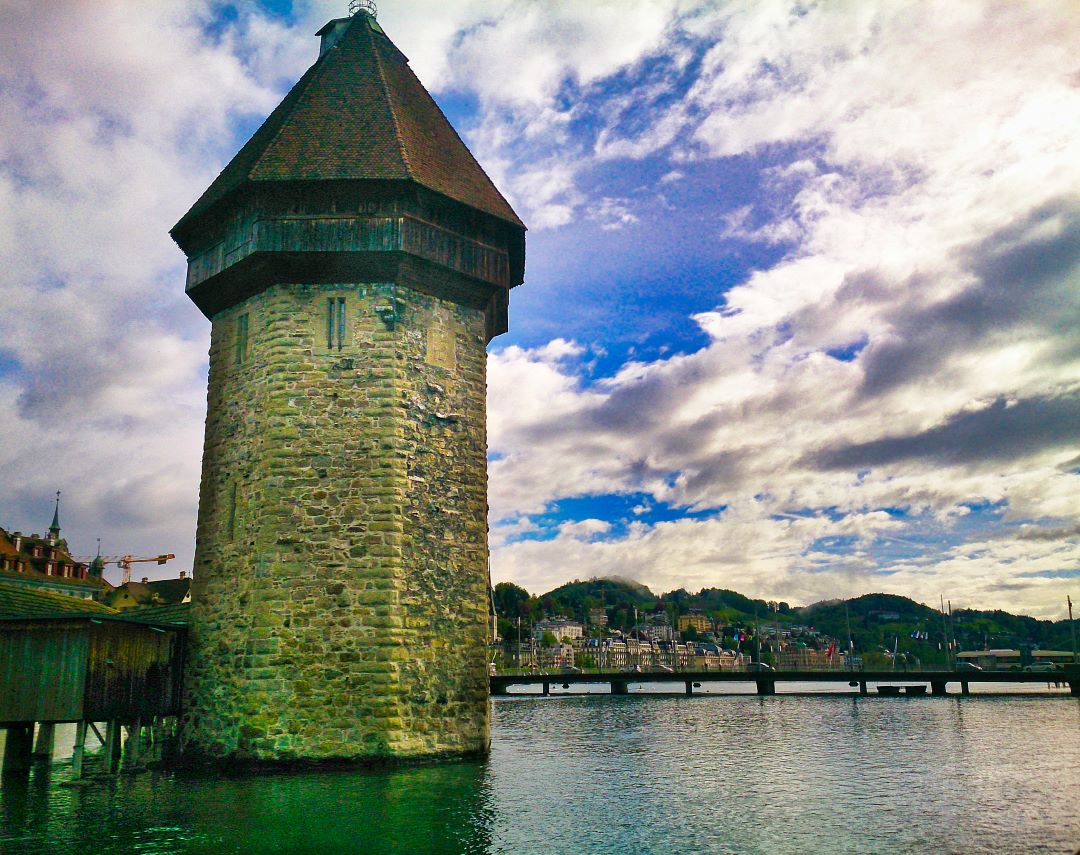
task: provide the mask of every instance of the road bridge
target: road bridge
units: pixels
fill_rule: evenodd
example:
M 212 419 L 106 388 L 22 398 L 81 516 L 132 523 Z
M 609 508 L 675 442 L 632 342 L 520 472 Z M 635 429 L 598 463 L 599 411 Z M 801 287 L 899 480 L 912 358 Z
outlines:
M 692 695 L 706 683 L 753 683 L 757 695 L 774 695 L 778 683 L 843 683 L 865 695 L 869 694 L 868 684 L 876 683 L 878 695 L 948 695 L 948 683 L 959 684 L 961 695 L 970 695 L 970 683 L 1008 683 L 1022 685 L 1057 683 L 1069 684 L 1073 696 L 1080 697 L 1080 666 L 1073 665 L 1058 671 L 982 671 L 960 670 L 862 671 L 818 670 L 750 671 L 615 671 L 584 673 L 538 673 L 497 674 L 490 677 L 491 695 L 506 695 L 510 686 L 541 686 L 537 694 L 549 695 L 553 686 L 569 690 L 579 686 L 609 684 L 612 694 L 628 694 L 630 684 L 671 683 L 682 688 L 682 694 Z

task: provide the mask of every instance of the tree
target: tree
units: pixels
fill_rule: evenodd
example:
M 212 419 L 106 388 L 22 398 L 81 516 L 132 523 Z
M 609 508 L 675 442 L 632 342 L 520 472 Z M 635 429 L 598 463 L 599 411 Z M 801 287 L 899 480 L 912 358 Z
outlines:
M 503 641 L 508 643 L 517 641 L 517 623 L 499 615 L 498 620 L 498 632 Z
M 559 643 L 554 634 L 549 630 L 544 630 L 541 641 L 544 647 L 555 647 Z
M 528 616 L 529 611 L 529 602 L 532 598 L 526 590 L 512 583 L 502 582 L 494 586 L 494 603 L 497 614 L 509 620 L 514 620 L 518 617 Z

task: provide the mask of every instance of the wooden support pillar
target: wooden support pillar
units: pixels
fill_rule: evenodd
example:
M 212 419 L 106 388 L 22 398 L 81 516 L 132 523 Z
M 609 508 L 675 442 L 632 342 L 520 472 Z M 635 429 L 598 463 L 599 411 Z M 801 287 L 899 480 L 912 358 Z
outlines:
M 118 772 L 121 753 L 122 738 L 121 725 L 118 720 L 111 720 L 106 723 L 106 730 L 104 756 L 104 773 L 110 775 Z
M 775 695 L 775 681 L 771 680 L 759 679 L 756 681 L 757 693 L 759 695 Z
M 946 681 L 936 680 L 931 681 L 931 694 L 934 696 L 943 696 L 947 695 L 946 685 Z
M 964 697 L 970 695 L 969 687 L 969 683 L 966 681 L 961 681 L 961 693 Z
M 36 759 L 42 759 L 46 760 L 51 759 L 54 750 L 55 734 L 55 724 L 51 722 L 40 722 L 38 726 L 37 734 L 33 751 L 33 757 Z
M 625 695 L 629 694 L 628 689 L 628 683 L 624 681 L 613 681 L 611 684 L 611 694 L 616 695 Z
M 138 766 L 141 744 L 141 719 L 136 719 L 135 723 L 128 728 L 128 738 L 124 748 L 124 760 L 123 765 L 127 768 L 132 768 Z
M 868 689 L 866 680 L 859 680 L 859 687 L 860 695 L 868 695 Z
M 503 696 L 508 695 L 507 686 L 502 684 L 498 684 L 491 687 L 490 694 L 493 696 Z
M 72 757 L 72 766 L 74 777 L 78 778 L 82 775 L 85 752 L 85 746 L 87 727 L 86 721 L 78 721 L 76 725 L 75 739 Z
M 543 695 L 546 696 L 550 695 L 550 682 L 544 680 L 543 684 Z
M 693 682 L 688 679 L 685 683 L 685 695 L 689 696 L 693 695 Z
M 24 774 L 29 772 L 32 764 L 32 758 L 34 722 L 21 722 L 7 725 L 6 730 L 5 749 L 1 774 L 5 775 Z

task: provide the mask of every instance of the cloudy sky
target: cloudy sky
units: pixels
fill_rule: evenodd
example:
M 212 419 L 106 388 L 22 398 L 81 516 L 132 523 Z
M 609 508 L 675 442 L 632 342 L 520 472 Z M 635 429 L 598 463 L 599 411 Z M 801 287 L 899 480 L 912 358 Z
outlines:
M 492 575 L 540 592 L 570 579 L 620 573 L 661 590 L 718 586 L 799 603 L 876 591 L 1057 617 L 1080 592 L 1080 28 L 1080 6 L 1070 1 L 996 2 L 625 0 L 381 0 L 380 21 L 529 227 L 526 283 L 511 296 L 511 330 L 489 348 Z M 179 559 L 157 576 L 191 568 L 210 325 L 183 295 L 184 259 L 166 233 L 317 55 L 316 28 L 344 12 L 346 1 L 237 4 L 201 0 L 0 0 L 0 395 L 0 526 L 36 532 L 48 526 L 53 491 L 63 489 L 62 522 L 75 551 L 172 551 Z

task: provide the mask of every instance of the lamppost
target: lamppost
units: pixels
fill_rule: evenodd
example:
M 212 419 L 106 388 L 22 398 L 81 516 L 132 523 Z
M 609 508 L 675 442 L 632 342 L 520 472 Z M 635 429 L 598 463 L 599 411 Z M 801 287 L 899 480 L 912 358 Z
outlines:
M 779 601 L 769 601 L 770 606 L 774 612 L 774 630 L 776 642 L 776 649 L 774 661 L 774 667 L 778 669 L 781 667 L 781 639 L 778 620 Z
M 1077 664 L 1080 663 L 1080 659 L 1078 659 L 1078 652 L 1075 625 L 1073 619 L 1073 614 L 1071 596 L 1067 595 L 1068 609 L 1072 646 L 1073 658 L 1073 664 Z

